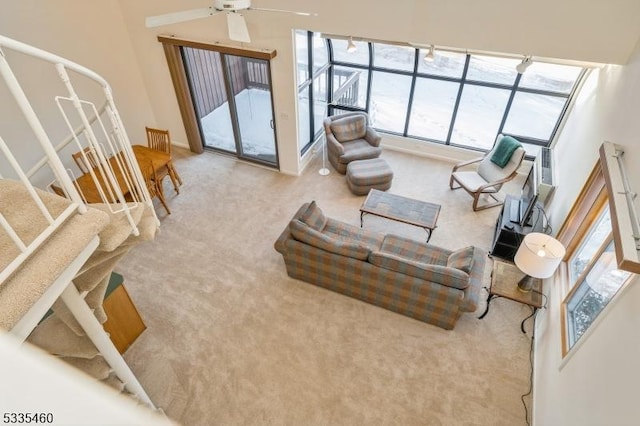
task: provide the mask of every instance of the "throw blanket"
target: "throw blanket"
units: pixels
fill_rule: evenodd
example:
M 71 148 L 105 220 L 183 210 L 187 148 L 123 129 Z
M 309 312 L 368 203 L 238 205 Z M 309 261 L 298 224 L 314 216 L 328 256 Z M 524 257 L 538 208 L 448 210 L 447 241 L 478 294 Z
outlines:
M 503 136 L 500 140 L 496 149 L 490 160 L 491 161 L 503 169 L 507 165 L 510 160 L 512 155 L 518 148 L 522 146 L 519 141 L 514 138 L 510 136 Z

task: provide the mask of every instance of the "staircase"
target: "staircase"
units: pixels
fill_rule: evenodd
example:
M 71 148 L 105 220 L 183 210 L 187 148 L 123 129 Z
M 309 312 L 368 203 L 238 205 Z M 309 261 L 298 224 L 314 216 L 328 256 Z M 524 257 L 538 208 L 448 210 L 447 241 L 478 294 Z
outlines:
M 135 395 L 139 401 L 153 408 L 152 402 L 101 326 L 106 320 L 102 304 L 109 278 L 117 262 L 139 243 L 154 239 L 159 223 L 113 99 L 108 83 L 94 72 L 70 61 L 34 47 L 0 36 L 0 75 L 4 80 L 25 120 L 33 130 L 34 139 L 16 141 L 24 153 L 25 143 L 30 152 L 41 152 L 40 160 L 30 162 L 18 159 L 7 142 L 0 137 L 0 232 L 0 330 L 10 331 L 20 342 L 28 341 L 106 383 Z M 57 144 L 53 144 L 9 64 L 4 51 L 9 49 L 30 56 L 54 67 L 68 93 L 55 99 L 64 123 L 69 131 L 69 137 Z M 99 166 L 90 173 L 96 186 L 102 191 L 104 203 L 87 205 L 83 201 L 83 194 L 73 185 L 73 172 L 64 166 L 62 153 L 68 147 L 81 151 L 88 147 L 96 156 Z M 67 70 L 98 84 L 104 97 L 104 104 L 99 108 L 78 96 Z M 115 155 L 122 159 L 121 169 L 126 170 L 126 188 L 121 187 L 108 160 Z M 41 185 L 43 175 L 64 193 L 64 197 L 49 192 Z

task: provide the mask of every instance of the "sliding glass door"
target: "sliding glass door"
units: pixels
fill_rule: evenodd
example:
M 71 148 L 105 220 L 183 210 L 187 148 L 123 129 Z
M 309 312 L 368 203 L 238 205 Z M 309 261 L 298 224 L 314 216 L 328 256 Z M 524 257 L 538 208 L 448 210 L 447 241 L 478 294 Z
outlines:
M 276 146 L 269 63 L 267 60 L 234 55 L 190 47 L 182 47 L 182 55 L 192 98 L 204 147 L 236 155 L 238 157 L 278 168 L 278 158 Z

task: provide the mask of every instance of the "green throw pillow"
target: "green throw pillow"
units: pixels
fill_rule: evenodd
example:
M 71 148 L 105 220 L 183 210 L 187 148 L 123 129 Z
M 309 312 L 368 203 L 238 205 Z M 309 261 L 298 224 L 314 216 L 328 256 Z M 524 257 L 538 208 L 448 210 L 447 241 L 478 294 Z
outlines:
M 513 154 L 516 150 L 522 146 L 518 140 L 510 136 L 504 136 L 498 141 L 498 145 L 491 158 L 490 161 L 503 168 L 508 164 Z

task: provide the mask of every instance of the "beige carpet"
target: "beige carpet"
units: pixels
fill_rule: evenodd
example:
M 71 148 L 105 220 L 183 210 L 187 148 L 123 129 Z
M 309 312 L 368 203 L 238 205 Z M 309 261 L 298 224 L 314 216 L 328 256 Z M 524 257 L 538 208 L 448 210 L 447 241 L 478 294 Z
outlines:
M 476 317 L 483 312 L 484 301 L 477 313 L 463 315 L 453 332 L 441 329 L 287 277 L 282 257 L 272 248 L 275 240 L 301 203 L 315 199 L 328 216 L 358 225 L 359 208 L 364 198 L 349 193 L 342 174 L 318 175 L 318 158 L 301 177 L 291 177 L 208 152 L 199 156 L 178 150 L 176 166 L 185 183 L 177 196 L 167 179 L 165 189 L 172 215 L 157 207 L 163 228 L 155 241 L 136 247 L 116 268 L 125 276 L 125 283 L 148 328 L 126 354 L 126 359 L 152 398 L 170 417 L 186 425 L 282 425 L 353 425 L 376 424 L 419 425 L 525 425 L 520 396 L 528 390 L 530 338 L 519 331 L 520 321 L 530 313 L 524 306 L 502 299 L 493 300 L 490 313 L 481 321 Z M 391 192 L 442 204 L 440 219 L 430 243 L 454 249 L 473 244 L 489 249 L 499 208 L 473 213 L 469 194 L 447 189 L 451 164 L 386 150 L 382 155 L 396 172 Z M 421 229 L 366 215 L 364 227 L 421 239 L 427 234 Z M 517 193 L 521 180 L 506 189 Z M 488 284 L 491 261 L 485 275 Z

